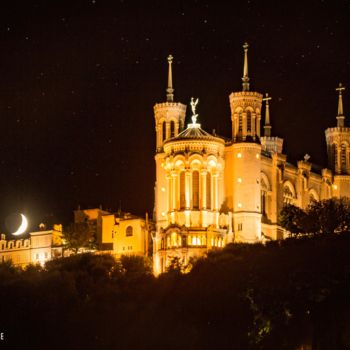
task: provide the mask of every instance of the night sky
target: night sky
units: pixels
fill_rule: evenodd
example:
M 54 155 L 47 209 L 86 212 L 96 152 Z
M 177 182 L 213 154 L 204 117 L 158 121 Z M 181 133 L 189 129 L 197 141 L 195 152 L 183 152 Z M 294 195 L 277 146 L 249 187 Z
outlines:
M 176 102 L 188 104 L 191 96 L 199 97 L 199 121 L 204 129 L 211 132 L 214 128 L 219 135 L 230 136 L 231 126 L 228 96 L 231 92 L 240 90 L 243 65 L 242 43 L 249 41 L 249 70 L 251 89 L 263 93 L 268 92 L 273 98 L 270 105 L 273 135 L 285 138 L 284 151 L 292 163 L 309 153 L 311 162 L 326 166 L 324 129 L 336 124 L 337 98 L 335 89 L 340 81 L 349 88 L 345 93 L 345 114 L 350 116 L 350 44 L 350 1 L 193 1 L 85 1 L 7 1 L 0 9 L 0 114 L 1 126 L 0 155 L 0 228 L 10 213 L 23 212 L 27 214 L 33 228 L 43 220 L 65 222 L 72 218 L 72 211 L 80 204 L 82 208 L 100 206 L 116 210 L 121 200 L 122 210 L 144 215 L 145 211 L 152 212 L 155 174 L 154 160 L 155 140 L 153 104 L 166 101 L 167 55 L 171 53 L 174 57 L 173 71 Z

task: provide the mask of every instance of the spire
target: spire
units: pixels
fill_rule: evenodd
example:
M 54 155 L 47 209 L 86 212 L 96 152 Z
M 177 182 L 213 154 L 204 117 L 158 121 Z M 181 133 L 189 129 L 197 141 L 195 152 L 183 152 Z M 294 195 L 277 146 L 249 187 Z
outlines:
M 269 97 L 268 93 L 266 93 L 266 97 L 262 99 L 266 102 L 265 125 L 264 128 L 264 136 L 269 137 L 271 136 L 271 129 L 270 120 L 269 105 L 269 101 L 273 98 Z
M 343 83 L 339 83 L 339 87 L 335 90 L 339 92 L 338 103 L 338 107 L 337 122 L 337 126 L 340 127 L 344 127 L 344 119 L 345 119 L 343 111 L 343 106 L 342 91 L 346 89 L 345 88 L 342 84 Z
M 243 47 L 244 49 L 244 65 L 242 81 L 243 83 L 243 91 L 249 91 L 249 85 L 248 68 L 248 56 L 247 54 L 249 45 L 247 44 L 249 43 L 244 43 Z
M 167 92 L 167 102 L 173 102 L 174 96 L 174 92 L 172 78 L 172 68 L 173 56 L 170 54 L 167 59 L 168 61 L 168 86 L 166 90 Z

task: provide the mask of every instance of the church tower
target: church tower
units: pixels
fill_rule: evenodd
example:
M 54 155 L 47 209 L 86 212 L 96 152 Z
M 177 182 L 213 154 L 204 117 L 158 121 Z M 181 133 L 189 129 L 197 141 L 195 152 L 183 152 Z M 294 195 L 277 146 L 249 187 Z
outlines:
M 154 214 L 154 218 L 157 224 L 166 224 L 166 213 L 168 209 L 168 205 L 165 193 L 167 187 L 166 172 L 164 168 L 164 162 L 165 156 L 163 148 L 164 142 L 175 137 L 183 130 L 186 113 L 186 105 L 178 102 L 174 102 L 174 94 L 172 70 L 173 57 L 169 54 L 168 59 L 168 85 L 166 91 L 166 102 L 155 104 L 154 109 L 156 140 L 156 153 L 155 157 L 156 165 L 155 201 Z
M 263 95 L 257 92 L 250 91 L 250 86 L 248 72 L 248 43 L 243 44 L 244 54 L 244 63 L 242 83 L 242 91 L 238 92 L 234 92 L 229 96 L 231 112 L 232 128 L 232 145 L 226 148 L 226 156 L 227 163 L 225 179 L 225 183 L 229 183 L 227 190 L 228 205 L 232 208 L 234 224 L 234 240 L 238 242 L 246 242 L 253 243 L 261 239 L 261 200 L 260 196 L 261 156 L 260 131 L 261 111 Z
M 328 160 L 328 166 L 334 172 L 333 195 L 337 197 L 344 196 L 350 196 L 350 128 L 345 126 L 345 118 L 343 108 L 343 98 L 342 94 L 345 89 L 345 87 L 340 83 L 336 91 L 338 91 L 338 102 L 337 125 L 336 127 L 328 128 L 325 132 L 327 146 Z
M 154 107 L 154 111 L 156 130 L 156 142 L 157 152 L 162 152 L 163 143 L 168 139 L 176 136 L 183 130 L 184 126 L 186 111 L 186 106 L 178 102 L 174 102 L 174 93 L 172 72 L 172 68 L 173 56 L 169 54 L 168 59 L 168 86 L 166 90 L 167 93 L 166 98 L 166 102 L 161 103 L 157 103 Z

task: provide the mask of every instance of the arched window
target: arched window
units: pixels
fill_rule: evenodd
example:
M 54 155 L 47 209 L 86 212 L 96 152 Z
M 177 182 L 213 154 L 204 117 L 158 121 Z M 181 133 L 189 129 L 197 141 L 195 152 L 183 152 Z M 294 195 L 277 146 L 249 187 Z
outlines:
M 162 140 L 164 141 L 166 138 L 166 124 L 165 120 L 162 124 Z
M 208 171 L 206 178 L 206 207 L 207 209 L 211 209 L 211 175 Z
M 170 136 L 172 139 L 175 135 L 175 123 L 176 122 L 172 121 L 170 123 Z
M 286 204 L 292 204 L 293 202 L 293 194 L 290 188 L 286 185 L 285 187 L 284 185 L 283 192 L 283 203 Z
M 238 125 L 238 132 L 241 134 L 243 130 L 243 121 L 242 112 L 239 112 Z
M 251 117 L 251 112 L 249 111 L 248 110 L 246 114 L 247 122 L 247 132 L 250 133 L 251 131 L 252 122 Z
M 133 236 L 133 227 L 132 226 L 128 226 L 126 229 L 126 235 L 127 237 L 132 236 Z
M 261 211 L 262 215 L 266 215 L 266 210 L 267 196 L 267 192 L 268 188 L 263 178 L 261 178 Z
M 193 209 L 198 209 L 199 207 L 199 173 L 198 171 L 194 171 L 192 174 L 192 192 L 193 196 L 192 197 Z
M 185 187 L 185 173 L 183 170 L 180 174 L 180 209 L 185 209 L 186 205 Z
M 346 172 L 346 144 L 341 144 L 341 168 L 342 172 Z

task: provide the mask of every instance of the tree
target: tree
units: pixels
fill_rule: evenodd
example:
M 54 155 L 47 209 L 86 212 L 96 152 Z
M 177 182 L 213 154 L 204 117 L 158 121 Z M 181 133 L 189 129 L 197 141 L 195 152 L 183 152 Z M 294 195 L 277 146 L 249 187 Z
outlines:
M 63 236 L 65 243 L 65 248 L 72 250 L 74 254 L 77 254 L 81 248 L 87 248 L 94 249 L 96 244 L 95 236 L 93 231 L 91 227 L 88 223 L 84 222 L 80 222 L 78 223 L 73 223 L 71 224 L 63 230 Z
M 319 201 L 313 201 L 309 206 L 307 211 L 307 215 L 312 218 L 315 224 L 315 233 L 331 234 L 337 232 L 343 232 L 349 230 L 350 226 L 350 202 L 348 198 L 343 197 L 339 199 L 333 198 L 325 200 Z
M 335 199 L 335 198 L 318 201 L 312 201 L 309 205 L 306 211 L 303 210 L 293 205 L 287 205 L 281 210 L 280 217 L 280 225 L 295 235 L 302 233 L 327 234 L 338 233 L 348 231 L 350 228 L 350 200 L 346 198 Z
M 281 210 L 279 219 L 280 225 L 288 231 L 293 235 L 307 232 L 304 230 L 306 229 L 305 225 L 307 220 L 305 211 L 291 204 L 287 204 Z

